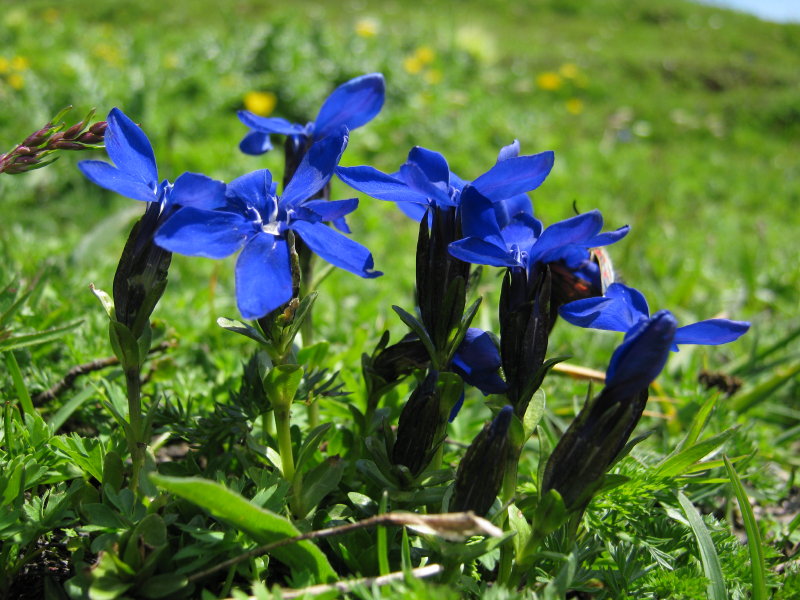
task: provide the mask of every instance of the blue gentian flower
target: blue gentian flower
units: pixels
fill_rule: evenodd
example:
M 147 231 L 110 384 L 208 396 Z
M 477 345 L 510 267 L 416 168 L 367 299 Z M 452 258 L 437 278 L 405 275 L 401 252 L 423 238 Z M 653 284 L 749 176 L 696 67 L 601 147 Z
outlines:
M 304 125 L 292 123 L 285 119 L 261 117 L 249 111 L 239 111 L 238 116 L 241 122 L 251 129 L 240 144 L 240 150 L 247 154 L 256 155 L 265 153 L 271 149 L 270 134 L 278 134 L 295 137 L 301 146 L 309 146 L 329 135 L 338 133 L 342 126 L 352 130 L 365 124 L 374 118 L 384 105 L 385 85 L 383 76 L 379 73 L 372 73 L 355 78 L 337 87 L 324 102 L 315 120 Z
M 77 164 L 87 178 L 97 185 L 127 197 L 146 202 L 157 202 L 165 209 L 171 210 L 179 206 L 193 206 L 198 208 L 213 209 L 224 204 L 225 184 L 198 173 L 183 173 L 173 184 L 166 180 L 159 182 L 155 157 L 151 144 L 142 130 L 118 108 L 112 108 L 107 118 L 108 125 L 105 136 L 105 145 L 108 156 L 114 164 L 93 160 L 82 161 Z
M 629 232 L 629 227 L 625 226 L 611 232 L 599 233 L 603 226 L 602 214 L 595 210 L 558 222 L 545 229 L 539 220 L 527 213 L 519 212 L 502 225 L 497 215 L 494 202 L 481 193 L 477 187 L 462 193 L 462 226 L 464 238 L 450 244 L 449 250 L 452 255 L 466 262 L 494 266 L 524 269 L 530 276 L 537 264 L 563 262 L 569 268 L 576 271 L 586 267 L 589 261 L 589 248 L 599 247 L 611 244 L 623 238 Z
M 643 323 L 651 319 L 647 302 L 642 293 L 635 289 L 619 283 L 609 285 L 604 296 L 577 300 L 561 307 L 560 314 L 565 320 L 577 326 L 605 330 L 624 332 L 627 338 L 639 329 Z M 720 345 L 736 340 L 749 329 L 751 323 L 724 319 L 711 319 L 677 328 L 671 350 L 678 351 L 678 344 Z
M 242 315 L 249 320 L 261 318 L 291 299 L 293 287 L 287 231 L 294 231 L 311 250 L 332 264 L 366 278 L 378 277 L 381 273 L 373 270 L 373 257 L 367 249 L 324 224 L 352 212 L 357 207 L 358 199 L 336 201 L 308 200 L 327 184 L 347 144 L 348 136 L 343 127 L 338 134 L 328 136 L 311 147 L 279 199 L 276 195 L 276 186 L 268 170 L 259 170 L 236 179 L 227 186 L 225 204 L 213 210 L 192 207 L 179 210 L 161 227 L 155 238 L 157 243 L 168 250 L 182 254 L 220 259 L 242 250 L 236 265 L 236 285 L 237 305 Z
M 444 156 L 439 153 L 417 146 L 410 151 L 407 160 L 396 174 L 385 174 L 370 166 L 340 167 L 336 169 L 337 176 L 348 185 L 374 198 L 396 202 L 398 207 L 408 216 L 419 222 L 429 207 L 459 207 L 462 197 L 469 189 L 473 189 L 496 205 L 497 217 L 502 223 L 518 212 L 531 213 L 530 201 L 524 193 L 536 189 L 546 178 L 553 166 L 554 154 L 549 151 L 533 155 L 518 156 L 519 144 L 515 143 L 501 150 L 498 160 L 490 170 L 471 182 L 466 182 L 451 172 Z
M 499 374 L 501 363 L 499 352 L 489 333 L 478 328 L 469 328 L 454 355 L 451 364 L 452 370 L 461 376 L 466 383 L 477 388 L 485 395 L 504 392 L 507 386 Z

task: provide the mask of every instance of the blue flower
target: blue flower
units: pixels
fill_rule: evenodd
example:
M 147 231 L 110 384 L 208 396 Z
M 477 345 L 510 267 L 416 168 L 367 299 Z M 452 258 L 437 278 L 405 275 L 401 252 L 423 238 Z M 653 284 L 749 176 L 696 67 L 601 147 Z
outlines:
M 276 186 L 268 170 L 259 170 L 243 176 L 228 184 L 224 206 L 211 210 L 193 207 L 183 208 L 174 214 L 160 229 L 155 238 L 157 243 L 172 252 L 218 259 L 226 257 L 242 249 L 236 264 L 236 291 L 238 308 L 246 319 L 259 319 L 292 299 L 293 285 L 287 231 L 294 231 L 311 250 L 332 264 L 366 278 L 378 277 L 381 273 L 373 270 L 373 257 L 366 248 L 328 227 L 324 223 L 341 217 L 357 209 L 358 199 L 336 201 L 308 200 L 327 184 L 347 144 L 348 136 L 344 127 L 338 134 L 328 136 L 311 147 L 279 199 L 276 195 Z
M 563 262 L 570 269 L 578 272 L 587 267 L 590 260 L 589 249 L 612 244 L 627 235 L 629 227 L 625 226 L 611 232 L 599 233 L 604 225 L 601 213 L 595 210 L 558 222 L 545 229 L 539 220 L 527 213 L 520 212 L 513 216 L 504 224 L 498 219 L 494 201 L 481 194 L 477 187 L 462 193 L 462 226 L 464 238 L 452 243 L 449 248 L 452 255 L 466 262 L 495 266 L 524 269 L 530 276 L 537 264 Z
M 270 134 L 278 134 L 292 136 L 302 141 L 300 145 L 306 146 L 338 132 L 342 126 L 352 130 L 365 124 L 374 118 L 384 105 L 385 85 L 383 76 L 379 73 L 372 73 L 355 78 L 337 87 L 324 102 L 315 120 L 305 125 L 291 123 L 285 119 L 260 117 L 248 111 L 239 111 L 238 116 L 241 122 L 251 129 L 240 144 L 240 150 L 247 154 L 256 155 L 265 153 L 271 149 Z
M 624 332 L 627 338 L 639 330 L 643 323 L 652 320 L 646 298 L 637 290 L 619 283 L 609 285 L 604 296 L 577 300 L 561 307 L 560 314 L 565 320 L 577 326 L 605 330 Z M 678 344 L 718 345 L 736 340 L 749 329 L 751 323 L 724 319 L 712 319 L 677 328 L 671 347 L 672 351 L 678 351 Z
M 124 196 L 146 202 L 157 202 L 162 205 L 162 209 L 173 209 L 179 206 L 191 206 L 211 210 L 224 204 L 225 185 L 204 175 L 195 173 L 183 173 L 173 184 L 166 180 L 159 182 L 155 157 L 151 144 L 142 130 L 118 108 L 112 108 L 107 118 L 108 125 L 105 136 L 105 145 L 108 156 L 114 164 L 93 160 L 82 161 L 77 165 L 87 178 L 95 184 Z
M 529 199 L 524 193 L 536 189 L 546 178 L 553 166 L 554 156 L 550 151 L 534 155 L 518 156 L 519 144 L 515 143 L 501 150 L 498 160 L 490 170 L 471 182 L 466 182 L 451 172 L 445 157 L 436 152 L 417 146 L 409 152 L 408 158 L 397 173 L 385 174 L 369 166 L 339 167 L 335 172 L 340 179 L 353 188 L 377 199 L 396 202 L 398 207 L 408 216 L 420 222 L 428 207 L 435 206 L 440 208 L 460 206 L 462 198 L 471 188 L 492 202 L 499 221 L 503 222 L 519 212 L 532 213 Z
M 478 328 L 469 328 L 454 355 L 451 364 L 452 370 L 459 374 L 466 383 L 477 388 L 485 395 L 504 392 L 507 386 L 499 374 L 501 362 L 498 350 L 489 333 Z

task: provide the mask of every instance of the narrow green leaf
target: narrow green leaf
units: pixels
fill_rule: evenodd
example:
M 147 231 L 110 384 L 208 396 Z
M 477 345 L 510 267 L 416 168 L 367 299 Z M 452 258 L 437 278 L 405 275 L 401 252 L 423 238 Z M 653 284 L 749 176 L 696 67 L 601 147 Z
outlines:
M 752 584 L 752 600 L 765 600 L 769 597 L 766 584 L 766 570 L 764 554 L 760 532 L 749 500 L 740 479 L 733 466 L 726 456 L 722 457 L 740 508 L 747 536 L 747 543 L 751 562 Z
M 36 412 L 20 369 L 13 351 L 6 352 L 6 363 L 8 370 L 11 375 L 18 398 L 24 414 L 33 416 Z
M 718 394 L 712 394 L 703 404 L 693 419 L 685 438 L 681 442 L 673 453 L 674 454 L 682 450 L 695 444 L 708 422 L 709 418 L 718 398 Z
M 690 467 L 715 450 L 722 446 L 733 434 L 737 428 L 731 428 L 723 432 L 696 444 L 672 456 L 666 458 L 656 469 L 656 475 L 667 477 L 672 477 L 684 474 Z
M 250 325 L 240 321 L 221 317 L 217 318 L 217 325 L 229 331 L 240 334 L 264 345 L 268 345 L 268 342 L 264 336 L 255 328 Z
M 709 532 L 700 514 L 688 498 L 682 492 L 678 491 L 677 496 L 686 517 L 698 543 L 703 570 L 709 582 L 707 589 L 708 599 L 713 600 L 728 600 L 727 592 L 718 554 L 714 546 Z
M 731 409 L 740 414 L 745 412 L 767 400 L 782 386 L 789 381 L 793 380 L 800 372 L 800 362 L 785 368 L 777 369 L 773 376 L 750 390 L 733 398 L 731 402 Z
M 321 440 L 322 440 L 334 423 L 328 422 L 317 427 L 308 434 L 303 442 L 296 459 L 295 465 L 296 473 L 300 473 L 306 461 L 313 456 L 317 449 Z
M 40 344 L 55 340 L 61 337 L 67 332 L 75 328 L 82 323 L 82 320 L 77 320 L 69 323 L 66 325 L 28 334 L 14 335 L 6 339 L 0 340 L 0 351 L 6 351 Z
M 535 392 L 530 401 L 523 418 L 524 436 L 526 441 L 532 436 L 540 422 L 544 414 L 546 395 L 544 390 L 540 389 Z
M 259 544 L 268 544 L 301 534 L 288 520 L 272 512 L 254 505 L 238 494 L 215 482 L 195 477 L 185 478 L 170 477 L 152 474 L 150 479 L 158 486 L 209 511 L 213 517 L 225 520 L 249 535 Z M 276 559 L 299 571 L 310 571 L 320 583 L 334 581 L 337 577 L 324 554 L 311 542 L 307 540 L 275 549 L 271 553 Z
M 432 362 L 436 362 L 436 354 L 433 342 L 423 324 L 412 315 L 399 306 L 393 305 L 392 308 L 398 315 L 403 322 L 414 332 L 421 341 L 426 349 Z M 439 364 L 434 366 L 438 368 Z
M 767 357 L 788 346 L 793 341 L 800 336 L 800 325 L 790 331 L 783 337 L 762 351 L 745 357 L 735 362 L 730 371 L 731 375 L 740 375 L 754 365 L 761 365 Z
M 57 432 L 61 427 L 78 408 L 87 400 L 91 397 L 94 390 L 89 386 L 79 392 L 63 405 L 59 409 L 56 413 L 51 416 L 47 421 L 53 433 Z

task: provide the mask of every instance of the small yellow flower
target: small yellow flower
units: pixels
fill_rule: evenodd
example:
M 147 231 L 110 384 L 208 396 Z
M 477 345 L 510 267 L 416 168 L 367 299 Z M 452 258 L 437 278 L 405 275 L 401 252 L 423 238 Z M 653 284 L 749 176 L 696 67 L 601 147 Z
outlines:
M 180 65 L 180 59 L 176 53 L 170 52 L 165 55 L 163 59 L 163 66 L 168 69 L 177 69 Z
M 355 25 L 355 33 L 359 36 L 365 38 L 373 38 L 379 33 L 379 23 L 375 18 L 365 17 L 358 20 Z
M 558 73 L 552 72 L 543 72 L 537 76 L 536 83 L 539 88 L 549 91 L 555 91 L 561 88 L 563 84 L 563 79 Z
M 583 112 L 584 108 L 584 104 L 583 101 L 577 98 L 571 98 L 566 101 L 566 108 L 568 112 L 574 115 L 577 115 Z
M 575 64 L 571 63 L 564 63 L 559 69 L 559 73 L 563 78 L 568 79 L 575 79 L 580 73 L 579 69 Z
M 428 65 L 434 61 L 435 57 L 435 52 L 431 47 L 427 46 L 421 46 L 416 50 L 415 55 L 419 62 L 423 65 Z
M 267 92 L 251 91 L 244 95 L 244 103 L 245 109 L 259 116 L 266 116 L 272 113 L 277 103 L 277 98 L 275 94 L 271 92 Z
M 422 70 L 424 66 L 416 55 L 406 57 L 403 61 L 403 67 L 405 71 L 412 75 L 419 74 Z
M 4 57 L 0 57 L 0 74 L 2 74 L 8 72 L 10 64 L 8 60 Z
M 15 73 L 11 73 L 8 77 L 7 81 L 10 87 L 16 90 L 20 90 L 24 87 L 25 83 L 24 79 L 21 74 Z
M 11 68 L 16 71 L 23 71 L 28 69 L 30 65 L 29 59 L 19 56 L 15 56 L 10 63 Z
M 443 72 L 439 69 L 430 69 L 425 72 L 423 76 L 425 81 L 429 84 L 433 85 L 437 84 L 441 82 L 443 78 Z
M 42 15 L 44 20 L 48 23 L 52 24 L 56 23 L 59 19 L 60 15 L 58 11 L 54 8 L 50 8 L 45 10 Z
M 92 53 L 95 57 L 99 58 L 111 66 L 121 66 L 123 62 L 122 57 L 122 53 L 118 47 L 108 43 L 102 42 L 95 45 L 92 49 Z

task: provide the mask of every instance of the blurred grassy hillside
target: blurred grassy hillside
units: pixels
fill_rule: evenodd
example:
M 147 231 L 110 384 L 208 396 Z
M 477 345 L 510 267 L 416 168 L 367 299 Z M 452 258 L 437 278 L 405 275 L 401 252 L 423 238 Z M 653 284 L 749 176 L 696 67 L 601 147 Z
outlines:
M 262 107 L 294 121 L 310 120 L 332 87 L 360 73 L 380 70 L 387 76 L 387 106 L 376 120 L 354 133 L 343 162 L 394 171 L 414 144 L 444 152 L 455 172 L 470 180 L 489 168 L 501 146 L 519 138 L 524 153 L 555 150 L 557 167 L 533 197 L 537 214 L 548 223 L 597 206 L 611 229 L 629 222 L 633 233 L 612 252 L 622 277 L 645 292 L 654 308 L 669 307 L 687 322 L 724 313 L 756 322 L 755 336 L 770 338 L 796 320 L 799 266 L 794 241 L 799 224 L 800 166 L 796 158 L 800 119 L 800 26 L 771 24 L 749 16 L 690 3 L 645 0 L 437 1 L 426 3 L 356 1 L 337 3 L 213 2 L 209 0 L 118 2 L 78 0 L 62 3 L 40 1 L 7 4 L 0 17 L 0 140 L 9 147 L 48 120 L 62 106 L 73 103 L 75 121 L 92 106 L 101 114 L 117 105 L 141 124 L 155 146 L 161 176 L 173 180 L 186 169 L 227 180 L 262 166 L 281 171 L 279 151 L 262 157 L 243 156 L 236 147 L 245 130 L 235 117 L 250 92 L 261 92 Z M 82 156 L 64 156 L 56 165 L 30 175 L 0 178 L 5 215 L 0 240 L 3 279 L 32 275 L 46 264 L 58 275 L 54 297 L 83 313 L 94 313 L 94 300 L 84 290 L 89 281 L 109 283 L 126 228 L 141 206 L 84 182 L 74 163 Z M 386 277 L 369 283 L 336 272 L 323 288 L 340 296 L 320 300 L 331 318 L 322 321 L 323 333 L 345 340 L 352 327 L 400 326 L 387 307 L 392 303 L 410 305 L 415 227 L 389 204 L 364 198 L 353 222 L 354 237 L 369 246 Z M 158 312 L 178 328 L 196 331 L 198 313 L 209 324 L 217 314 L 234 314 L 232 264 L 176 258 L 169 295 Z M 495 310 L 487 305 L 480 315 L 484 325 L 490 325 Z M 496 288 L 494 275 L 485 275 L 484 291 Z M 340 198 L 352 193 L 339 183 L 334 191 Z

